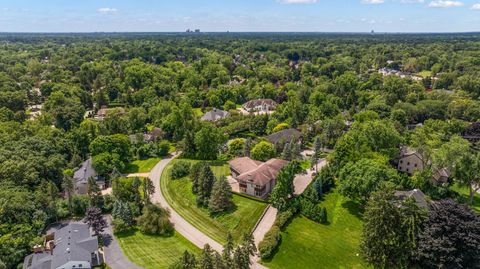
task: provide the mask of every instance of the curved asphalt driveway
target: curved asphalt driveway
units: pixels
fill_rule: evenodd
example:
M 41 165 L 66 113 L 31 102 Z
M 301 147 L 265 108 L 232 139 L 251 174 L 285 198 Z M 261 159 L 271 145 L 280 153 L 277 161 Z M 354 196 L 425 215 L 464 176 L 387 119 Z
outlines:
M 223 246 L 200 231 L 192 225 L 177 213 L 168 203 L 163 195 L 160 187 L 160 183 L 161 175 L 164 169 L 178 154 L 175 154 L 170 157 L 163 159 L 152 169 L 150 173 L 150 177 L 155 187 L 155 192 L 152 198 L 153 202 L 158 203 L 163 207 L 168 208 L 171 214 L 170 220 L 174 224 L 175 230 L 199 248 L 203 248 L 205 244 L 209 244 L 212 248 L 219 252 L 223 251 Z M 254 261 L 250 268 L 257 269 L 265 269 L 266 267 Z

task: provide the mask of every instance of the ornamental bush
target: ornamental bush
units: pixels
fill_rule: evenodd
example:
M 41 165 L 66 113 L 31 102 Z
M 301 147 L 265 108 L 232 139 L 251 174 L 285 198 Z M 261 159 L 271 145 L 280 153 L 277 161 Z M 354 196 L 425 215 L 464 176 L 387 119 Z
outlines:
M 182 178 L 186 176 L 190 173 L 190 169 L 191 167 L 190 163 L 189 163 L 185 161 L 178 161 L 174 163 L 171 170 L 171 175 L 172 179 L 178 179 Z
M 259 250 L 261 258 L 265 260 L 271 258 L 275 252 L 281 240 L 280 228 L 278 226 L 274 225 L 265 235 L 264 239 L 259 243 Z

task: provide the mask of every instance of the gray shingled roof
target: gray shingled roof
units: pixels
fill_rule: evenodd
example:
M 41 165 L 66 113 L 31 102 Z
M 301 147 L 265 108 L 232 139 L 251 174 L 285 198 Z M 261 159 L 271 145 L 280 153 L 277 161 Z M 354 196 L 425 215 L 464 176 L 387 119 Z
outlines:
M 27 256 L 23 265 L 23 269 L 50 269 L 87 268 L 91 268 L 92 254 L 98 250 L 98 240 L 96 236 L 91 236 L 88 225 L 81 223 L 71 223 L 66 226 L 55 231 L 53 240 L 55 244 L 55 246 L 52 253 L 48 252 L 36 253 Z
M 420 190 L 418 189 L 414 189 L 410 191 L 395 191 L 394 196 L 402 202 L 409 198 L 413 198 L 418 206 L 422 208 L 428 209 L 428 204 L 425 198 L 426 197 L 424 193 Z
M 291 128 L 289 129 L 285 129 L 278 132 L 272 134 L 267 137 L 267 138 L 270 142 L 274 144 L 283 143 L 288 143 L 292 141 L 298 141 L 298 140 L 301 136 L 301 132 L 295 129 Z
M 206 113 L 205 114 L 205 115 L 201 117 L 201 120 L 206 121 L 216 121 L 227 117 L 231 114 L 229 112 L 222 110 L 216 109 L 214 108 L 213 110 Z
M 74 173 L 74 181 L 77 183 L 84 182 L 88 182 L 89 177 L 96 177 L 97 173 L 93 167 L 91 158 L 89 158 L 89 159 L 82 163 L 81 167 L 77 170 Z

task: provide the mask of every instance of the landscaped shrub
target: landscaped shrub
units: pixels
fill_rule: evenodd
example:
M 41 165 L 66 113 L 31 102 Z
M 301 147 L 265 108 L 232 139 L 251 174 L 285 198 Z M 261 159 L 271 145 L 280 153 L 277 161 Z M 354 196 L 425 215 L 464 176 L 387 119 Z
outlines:
M 278 213 L 277 217 L 274 223 L 274 225 L 280 228 L 281 230 L 285 228 L 286 224 L 294 217 L 295 213 L 296 213 L 294 209 L 290 209 L 283 212 Z
M 191 167 L 190 163 L 189 163 L 185 161 L 178 161 L 174 163 L 171 170 L 171 175 L 172 179 L 177 179 L 182 178 L 186 176 L 190 173 L 190 169 Z
M 141 231 L 146 234 L 171 235 L 174 230 L 173 225 L 169 220 L 170 213 L 168 210 L 156 205 L 150 204 L 143 208 L 143 213 L 137 220 L 138 225 Z
M 164 139 L 156 144 L 156 150 L 157 156 L 161 157 L 165 156 L 169 153 L 170 147 L 170 143 Z
M 264 239 L 259 243 L 259 250 L 261 258 L 265 260 L 271 258 L 275 252 L 280 242 L 281 238 L 280 229 L 278 226 L 274 225 L 265 235 Z
M 322 208 L 320 207 L 316 204 L 306 199 L 301 199 L 301 211 L 302 215 L 303 215 L 309 219 L 314 221 L 318 223 L 326 223 L 326 208 Z
M 131 226 L 127 225 L 122 219 L 114 219 L 112 223 L 113 225 L 114 234 L 115 233 L 120 233 L 125 232 L 131 229 Z

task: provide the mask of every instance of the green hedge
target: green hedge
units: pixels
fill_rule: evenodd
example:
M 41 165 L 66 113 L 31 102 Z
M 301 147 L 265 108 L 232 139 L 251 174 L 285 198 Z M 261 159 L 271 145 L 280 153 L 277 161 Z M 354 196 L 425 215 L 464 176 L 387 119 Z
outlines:
M 259 250 L 261 258 L 265 260 L 271 258 L 275 252 L 281 240 L 280 228 L 278 226 L 274 225 L 265 235 L 264 239 L 259 243 Z

